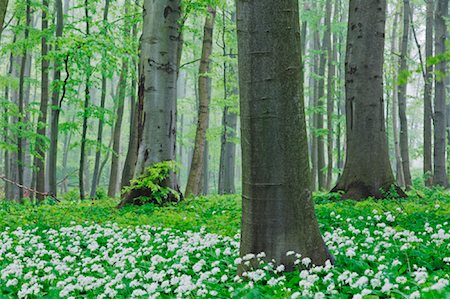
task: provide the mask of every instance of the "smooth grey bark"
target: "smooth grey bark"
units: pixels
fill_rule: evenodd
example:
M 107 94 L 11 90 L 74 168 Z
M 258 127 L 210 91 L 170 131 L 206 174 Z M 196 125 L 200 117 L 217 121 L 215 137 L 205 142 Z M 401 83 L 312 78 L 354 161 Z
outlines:
M 318 77 L 316 79 L 318 82 L 318 92 L 316 100 L 316 108 L 320 110 L 316 115 L 317 143 L 317 166 L 318 188 L 320 190 L 324 190 L 326 187 L 326 179 L 325 146 L 325 137 L 323 133 L 324 126 L 324 122 L 325 100 L 325 73 L 327 58 L 327 46 L 325 43 L 325 36 L 320 48 L 321 50 L 319 61 Z M 319 32 L 316 32 L 317 36 L 319 35 Z
M 48 168 L 48 175 L 49 193 L 55 196 L 57 195 L 57 167 L 58 145 L 58 134 L 59 118 L 61 110 L 61 105 L 59 95 L 59 87 L 55 84 L 53 84 L 52 89 L 51 106 L 52 104 L 50 127 L 50 140 Z M 56 14 L 56 22 L 55 31 L 56 39 L 62 38 L 63 28 L 63 8 L 61 0 L 55 0 Z M 61 59 L 57 58 L 54 61 L 53 83 L 59 83 L 61 76 L 61 71 L 62 63 Z M 59 51 L 58 43 L 55 43 L 54 49 L 55 53 Z
M 143 14 L 143 30 L 141 42 L 141 57 L 142 71 L 139 88 L 143 93 L 143 131 L 139 149 L 138 159 L 135 171 L 135 176 L 142 174 L 145 168 L 159 162 L 176 160 L 176 109 L 177 95 L 176 90 L 179 50 L 179 38 L 180 0 L 165 0 L 157 1 L 145 0 Z M 165 186 L 179 191 L 177 176 L 173 173 L 164 182 Z M 124 195 L 120 207 L 128 203 L 138 203 L 135 197 L 141 196 L 132 192 Z M 146 196 L 151 196 L 147 189 Z M 175 198 L 168 198 L 168 200 L 175 200 Z
M 312 190 L 317 190 L 318 170 L 318 140 L 317 136 L 316 131 L 318 127 L 317 120 L 318 119 L 316 110 L 317 106 L 318 92 L 318 81 L 313 77 L 318 75 L 319 69 L 319 58 L 317 55 L 313 55 L 313 59 L 312 63 L 310 79 L 310 85 L 312 88 L 312 93 L 310 90 L 310 107 L 313 108 L 312 118 L 311 135 L 311 150 L 312 172 Z M 320 43 L 319 36 L 315 31 L 312 35 L 312 50 L 317 52 L 320 48 Z
M 412 185 L 409 158 L 408 128 L 406 112 L 407 106 L 406 100 L 407 94 L 407 82 L 400 82 L 398 89 L 398 97 L 400 132 L 400 151 L 402 162 L 403 175 L 406 187 L 408 188 Z M 408 51 L 409 32 L 410 20 L 410 5 L 409 0 L 403 0 L 403 27 L 400 60 L 400 72 L 408 72 L 407 60 L 409 52 Z
M 359 200 L 372 196 L 382 199 L 385 195 L 382 190 L 387 191 L 396 183 L 390 166 L 386 136 L 383 91 L 383 72 L 386 12 L 386 0 L 376 1 L 350 0 L 346 54 L 346 70 L 345 74 L 346 100 L 346 134 L 347 142 L 345 167 L 333 191 L 344 191 L 343 197 Z M 397 188 L 398 195 L 404 195 L 401 189 Z
M 432 175 L 433 171 L 432 166 L 432 102 L 433 76 L 433 65 L 430 63 L 426 63 L 425 69 L 424 92 L 424 115 L 423 134 L 424 151 L 423 170 L 426 186 L 432 186 Z M 425 50 L 426 62 L 433 56 L 433 34 L 434 12 L 434 0 L 428 0 L 426 6 L 426 22 L 425 45 Z
M 202 45 L 202 53 L 199 67 L 198 88 L 199 100 L 197 124 L 193 155 L 187 183 L 186 187 L 185 196 L 195 195 L 196 196 L 200 194 L 202 183 L 202 171 L 204 162 L 204 154 L 206 139 L 206 133 L 208 128 L 209 118 L 210 86 L 209 69 L 210 71 L 210 56 L 212 52 L 213 32 L 216 11 L 214 7 L 208 6 L 208 15 L 207 15 L 204 26 L 204 33 Z
M 239 83 L 240 89 L 242 166 L 243 176 L 241 240 L 240 254 L 265 252 L 268 262 L 275 258 L 276 263 L 283 264 L 287 271 L 293 270 L 295 257 L 286 256 L 286 252 L 291 250 L 311 259 L 314 265 L 323 265 L 327 259 L 332 259 L 327 250 L 320 233 L 311 196 L 311 184 L 306 127 L 303 98 L 303 83 L 300 42 L 300 29 L 298 9 L 298 0 L 280 0 L 275 3 L 270 0 L 250 0 L 237 2 L 237 25 L 239 57 Z
M 434 129 L 434 162 L 433 185 L 447 187 L 448 185 L 448 180 L 446 168 L 446 99 L 446 90 L 443 78 L 447 68 L 445 60 L 441 60 L 435 67 L 435 89 L 434 118 L 433 117 Z M 446 43 L 446 28 L 445 19 L 448 14 L 448 0 L 437 0 L 435 19 L 435 56 L 442 55 L 446 50 L 445 41 Z
M 392 54 L 393 63 L 394 65 L 392 77 L 392 82 L 394 82 L 392 92 L 392 123 L 394 146 L 394 152 L 396 167 L 396 181 L 399 186 L 405 186 L 404 174 L 399 140 L 398 123 L 398 115 L 399 117 L 398 108 L 398 98 L 399 93 L 398 88 L 398 72 L 399 66 L 397 57 Z M 396 43 L 397 35 L 397 26 L 399 17 L 399 13 L 396 13 L 394 19 L 392 30 L 391 49 L 391 53 L 394 53 L 397 49 Z
M 91 187 L 90 198 L 94 198 L 96 193 L 98 177 L 100 165 L 101 155 L 102 142 L 103 138 L 104 118 L 104 113 L 99 118 L 97 130 L 97 142 L 95 155 L 94 168 L 92 179 Z M 107 77 L 105 71 L 102 72 L 101 85 L 100 109 L 103 113 L 105 108 L 107 85 Z M 103 14 L 103 26 L 105 34 L 107 34 L 105 30 L 107 25 L 108 20 L 109 6 L 110 0 L 105 0 L 105 4 Z M 103 52 L 102 59 L 105 59 L 106 53 Z
M 48 49 L 47 40 L 44 34 L 41 39 L 41 53 L 42 57 L 41 62 L 41 92 L 40 111 L 38 119 L 36 135 L 37 135 L 35 143 L 36 151 L 33 162 L 36 174 L 35 178 L 36 184 L 36 190 L 40 192 L 45 192 L 45 181 L 46 177 L 45 170 L 45 162 L 46 146 L 43 138 L 46 136 L 47 116 L 49 97 L 49 76 L 48 78 L 49 61 L 47 57 Z M 43 10 L 42 8 L 41 27 L 42 31 L 46 31 L 48 27 L 47 12 L 49 7 L 48 0 L 43 0 L 42 2 Z M 40 201 L 45 198 L 42 194 L 37 193 L 36 198 Z

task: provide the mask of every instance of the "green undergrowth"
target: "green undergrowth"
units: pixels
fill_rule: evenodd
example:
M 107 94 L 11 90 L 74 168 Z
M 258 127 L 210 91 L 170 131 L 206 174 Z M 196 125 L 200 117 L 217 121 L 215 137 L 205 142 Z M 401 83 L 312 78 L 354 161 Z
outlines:
M 235 235 L 239 231 L 241 212 L 241 201 L 239 195 L 229 195 L 223 196 L 214 195 L 203 197 L 189 198 L 177 203 L 169 203 L 162 206 L 154 204 L 148 204 L 141 206 L 127 206 L 122 209 L 116 209 L 118 200 L 104 199 L 92 201 L 88 200 L 79 202 L 65 201 L 58 203 L 49 203 L 37 206 L 29 203 L 22 205 L 9 201 L 0 201 L 0 232 L 7 227 L 13 228 L 31 226 L 58 228 L 86 222 L 102 223 L 113 222 L 121 226 L 151 225 L 177 229 L 198 231 L 202 226 L 209 232 L 229 236 Z M 341 200 L 338 194 L 315 193 L 314 197 L 316 212 L 321 227 L 328 228 L 336 224 L 337 220 L 330 216 L 331 211 L 340 214 L 344 218 L 355 218 L 361 215 L 371 215 L 374 209 L 380 212 L 390 212 L 397 217 L 398 225 L 405 229 L 413 230 L 417 225 L 422 227 L 426 223 L 441 223 L 450 220 L 450 193 L 445 191 L 426 189 L 410 191 L 410 197 L 401 200 L 393 199 L 378 200 L 370 199 L 359 202 L 348 200 Z M 399 213 L 399 209 L 407 213 Z

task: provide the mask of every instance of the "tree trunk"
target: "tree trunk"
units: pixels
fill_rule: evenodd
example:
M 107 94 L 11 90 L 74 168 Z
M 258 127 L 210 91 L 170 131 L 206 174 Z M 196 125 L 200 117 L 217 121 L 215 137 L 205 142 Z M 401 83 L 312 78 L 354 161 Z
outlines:
M 332 259 L 322 239 L 317 222 L 311 197 L 311 184 L 303 96 L 303 86 L 298 11 L 298 2 L 294 0 L 283 0 L 275 2 L 270 0 L 237 1 L 237 26 L 238 36 L 242 147 L 243 194 L 242 199 L 242 226 L 240 254 L 265 252 L 268 262 L 275 258 L 276 263 L 285 265 L 287 271 L 293 270 L 295 257 L 285 255 L 291 250 L 311 259 L 314 265 L 323 265 L 327 259 Z
M 143 13 L 144 21 L 141 42 L 141 59 L 142 71 L 139 85 L 139 92 L 142 92 L 143 108 L 142 140 L 140 144 L 138 159 L 135 171 L 135 176 L 142 174 L 146 168 L 158 162 L 167 161 L 174 161 L 176 157 L 176 90 L 179 50 L 179 37 L 180 0 L 163 0 L 157 1 L 145 0 Z M 177 176 L 173 173 L 164 182 L 164 186 L 179 192 Z M 119 208 L 128 203 L 141 203 L 132 192 L 124 195 Z M 146 196 L 152 197 L 150 190 L 142 190 Z M 176 200 L 176 197 L 170 197 L 166 200 Z
M 326 166 L 325 161 L 325 146 L 323 130 L 324 128 L 324 123 L 325 101 L 325 72 L 327 59 L 326 54 L 327 49 L 325 43 L 325 37 L 320 48 L 321 54 L 320 53 L 318 76 L 318 92 L 316 100 L 317 104 L 315 108 L 319 110 L 317 114 L 316 113 L 317 123 L 316 131 L 317 137 L 317 165 L 318 189 L 323 191 L 326 187 L 326 177 L 325 170 Z M 319 31 L 315 33 L 319 36 Z
M 0 0 L 0 29 L 1 31 L 4 25 L 4 21 L 7 10 L 9 0 Z
M 409 156 L 408 129 L 406 112 L 407 82 L 400 82 L 398 89 L 398 102 L 399 110 L 400 132 L 400 150 L 402 161 L 403 176 L 405 181 L 405 185 L 408 189 L 412 185 L 410 169 Z M 408 54 L 409 27 L 410 23 L 410 5 L 409 0 L 403 0 L 403 28 L 401 48 L 400 65 L 400 72 L 408 72 L 407 60 Z
M 325 187 L 327 191 L 331 188 L 331 184 L 333 172 L 333 138 L 334 132 L 333 125 L 334 103 L 334 83 L 335 69 L 334 65 L 335 61 L 334 53 L 335 49 L 331 42 L 331 27 L 332 5 L 331 0 L 326 0 L 326 12 L 325 23 L 326 29 L 324 39 L 324 47 L 327 51 L 327 120 L 327 170 L 326 185 Z
M 443 60 L 436 64 L 435 71 L 438 75 L 435 76 L 435 94 L 434 125 L 434 166 L 433 185 L 447 187 L 448 185 L 448 180 L 446 168 L 446 90 L 443 78 L 446 71 L 446 61 Z M 444 54 L 446 50 L 445 41 L 446 43 L 446 26 L 445 22 L 448 12 L 448 0 L 437 0 L 437 5 L 435 17 L 435 57 Z
M 41 39 L 41 53 L 42 57 L 41 64 L 41 92 L 40 113 L 38 119 L 37 130 L 36 134 L 37 134 L 35 145 L 36 149 L 36 153 L 34 157 L 34 164 L 36 175 L 36 190 L 40 192 L 45 192 L 45 161 L 46 147 L 44 137 L 46 136 L 47 114 L 49 98 L 49 81 L 48 74 L 49 62 L 47 58 L 46 58 L 48 51 L 47 41 L 45 35 Z M 48 0 L 42 0 L 42 7 L 43 5 L 41 23 L 42 31 L 45 32 L 48 27 L 47 13 L 48 7 Z M 42 194 L 37 193 L 36 198 L 40 201 L 45 198 Z
M 23 138 L 22 136 L 25 125 L 24 99 L 25 71 L 27 59 L 27 52 L 26 45 L 24 45 L 20 66 L 19 83 L 18 108 L 18 120 L 19 128 L 17 140 L 17 157 L 18 155 L 17 163 L 18 181 L 17 181 L 19 185 L 24 185 L 24 149 Z M 29 28 L 31 21 L 31 13 L 30 0 L 26 0 L 26 21 L 24 35 L 24 40 L 28 39 L 29 32 Z M 20 202 L 22 202 L 24 197 L 24 192 L 23 188 L 19 187 L 18 200 Z
M 138 149 L 138 140 L 139 120 L 137 115 L 138 107 L 138 103 L 136 100 L 136 78 L 133 76 L 131 79 L 131 85 L 130 108 L 130 123 L 129 140 L 127 153 L 122 174 L 121 183 L 121 189 L 124 187 L 129 185 L 129 183 L 133 176 L 136 163 L 137 159 Z M 134 61 L 131 63 L 134 70 L 130 73 L 134 73 L 136 66 Z
M 116 195 L 119 182 L 119 167 L 120 147 L 121 131 L 124 109 L 124 104 L 128 72 L 128 59 L 124 58 L 123 60 L 120 78 L 118 88 L 119 88 L 117 102 L 117 111 L 114 128 L 113 143 L 113 149 L 111 163 L 110 175 L 110 179 L 108 189 L 108 196 L 112 198 Z
M 433 163 L 431 158 L 432 154 L 432 120 L 433 110 L 432 106 L 433 72 L 433 65 L 430 63 L 426 63 L 425 72 L 425 83 L 423 99 L 423 172 L 425 179 L 425 185 L 428 187 L 432 185 Z M 434 10 L 434 0 L 428 0 L 427 3 L 426 22 L 425 43 L 425 56 L 427 62 L 433 55 L 433 32 Z
M 200 194 L 202 173 L 204 158 L 204 154 L 206 138 L 206 132 L 208 127 L 210 94 L 208 91 L 208 87 L 210 64 L 210 56 L 212 52 L 213 31 L 215 16 L 215 9 L 209 6 L 207 16 L 204 27 L 204 33 L 201 59 L 199 69 L 198 85 L 199 91 L 199 99 L 198 120 L 195 140 L 194 145 L 194 151 L 186 188 L 185 196 L 195 195 L 196 196 Z
M 399 186 L 405 186 L 404 174 L 399 140 L 398 123 L 398 115 L 399 117 L 398 108 L 399 108 L 398 103 L 397 96 L 399 95 L 398 88 L 398 75 L 397 77 L 399 67 L 397 57 L 392 54 L 393 62 L 394 67 L 393 68 L 392 80 L 393 84 L 392 97 L 392 123 L 393 133 L 394 147 L 394 151 L 396 166 L 396 181 Z M 391 48 L 391 52 L 394 53 L 398 50 L 396 48 L 397 32 L 397 28 L 399 13 L 396 13 L 395 16 L 392 31 Z
M 59 87 L 55 84 L 58 84 L 61 78 L 61 68 L 62 64 L 60 58 L 56 57 L 54 61 L 54 74 L 53 79 L 54 83 L 52 89 L 52 97 L 51 101 L 52 107 L 51 112 L 50 137 L 49 160 L 48 175 L 49 193 L 55 196 L 57 195 L 57 165 L 58 143 L 58 131 L 60 111 L 61 111 L 59 95 Z M 56 39 L 62 38 L 63 28 L 63 9 L 61 0 L 55 0 L 56 12 Z M 55 43 L 54 49 L 55 53 L 59 51 L 58 43 Z
M 346 158 L 344 169 L 333 191 L 344 191 L 344 198 L 359 200 L 372 196 L 376 198 L 383 198 L 386 194 L 382 191 L 389 191 L 395 180 L 390 166 L 386 136 L 383 93 L 383 74 L 386 8 L 386 0 L 377 1 L 350 0 L 346 56 L 346 71 L 345 75 L 346 89 L 346 135 L 347 139 Z M 396 188 L 399 195 L 404 195 L 400 188 Z
M 223 112 L 222 125 L 223 129 L 221 141 L 221 146 L 218 183 L 218 194 L 233 194 L 236 192 L 235 187 L 235 165 L 236 145 L 233 140 L 236 136 L 237 122 L 237 116 L 235 104 L 238 94 L 236 78 L 236 74 L 234 70 L 234 64 L 224 62 L 223 66 L 224 94 L 224 100 L 225 104 Z M 224 56 L 228 55 L 232 58 L 235 58 L 230 48 L 230 53 L 229 55 L 226 45 L 226 28 L 225 24 L 226 19 L 224 10 L 223 21 L 223 31 L 222 42 L 224 47 L 223 52 Z M 232 89 L 232 97 L 228 97 L 229 89 L 229 85 Z M 233 12 L 232 17 L 232 21 L 235 22 L 235 15 Z
M 99 119 L 97 131 L 97 141 L 93 173 L 91 187 L 90 198 L 94 198 L 96 193 L 100 164 L 103 135 L 104 121 L 104 111 L 106 98 L 107 82 L 107 78 L 105 72 L 102 72 L 101 84 L 101 88 L 100 109 L 102 114 Z M 108 20 L 109 6 L 110 0 L 105 0 L 104 13 L 103 12 L 104 31 L 106 28 Z M 106 55 L 104 52 L 102 57 L 104 60 Z
M 88 111 L 90 103 L 90 80 L 91 72 L 90 59 L 89 55 L 86 62 L 85 87 L 85 95 L 83 111 L 83 119 L 81 139 L 80 155 L 79 172 L 79 182 L 80 200 L 85 200 L 85 184 L 84 180 L 86 155 L 86 143 L 88 123 Z M 88 10 L 88 0 L 84 0 L 84 4 L 86 32 L 86 36 L 90 36 L 89 8 Z

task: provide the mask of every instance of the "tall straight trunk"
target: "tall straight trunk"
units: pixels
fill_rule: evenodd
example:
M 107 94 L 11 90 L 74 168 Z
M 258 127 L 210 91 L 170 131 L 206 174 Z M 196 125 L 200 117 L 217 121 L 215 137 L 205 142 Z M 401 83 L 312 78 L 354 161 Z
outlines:
M 225 104 L 223 112 L 222 123 L 223 130 L 221 140 L 221 146 L 218 185 L 218 194 L 235 194 L 235 165 L 236 145 L 232 139 L 236 137 L 237 121 L 237 114 L 233 109 L 234 100 L 238 94 L 238 90 L 236 86 L 234 66 L 232 63 L 223 62 L 224 100 Z M 231 52 L 232 48 L 229 54 L 226 45 L 226 12 L 224 9 L 223 14 L 223 28 L 222 33 L 223 55 L 225 56 L 229 55 L 230 58 L 236 58 Z M 232 90 L 231 104 L 230 102 L 229 91 L 229 86 Z M 235 15 L 233 12 L 232 17 L 232 21 L 235 22 Z M 228 80 L 231 74 L 231 80 Z
M 334 130 L 333 125 L 334 103 L 334 83 L 335 69 L 334 65 L 335 61 L 334 52 L 334 47 L 331 42 L 331 27 L 332 5 L 331 0 L 326 0 L 326 12 L 325 23 L 326 29 L 324 39 L 324 47 L 327 51 L 327 166 L 326 187 L 325 185 L 326 191 L 330 189 L 331 185 L 333 170 L 333 140 Z
M 407 82 L 401 82 L 398 88 L 398 101 L 399 111 L 400 133 L 400 152 L 402 160 L 403 175 L 405 182 L 406 187 L 408 188 L 412 185 L 410 169 L 409 156 L 408 129 L 406 111 L 407 103 L 406 105 L 407 89 Z M 401 48 L 400 63 L 400 72 L 407 72 L 408 70 L 407 62 L 408 52 L 409 29 L 410 21 L 410 5 L 409 0 L 403 0 L 403 28 Z
M 202 48 L 202 52 L 199 69 L 198 85 L 199 91 L 199 99 L 198 118 L 196 134 L 194 145 L 194 151 L 186 188 L 185 196 L 193 195 L 196 196 L 200 194 L 202 172 L 204 160 L 204 155 L 207 127 L 208 129 L 210 93 L 208 92 L 210 63 L 210 56 L 212 52 L 213 32 L 215 16 L 216 13 L 214 8 L 209 7 L 204 27 L 204 34 Z
M 205 140 L 204 150 L 203 157 L 203 166 L 201 177 L 202 182 L 201 183 L 200 194 L 204 195 L 208 195 L 209 193 L 209 145 L 207 140 Z
M 327 250 L 320 233 L 311 196 L 311 185 L 307 138 L 303 98 L 303 85 L 298 12 L 298 0 L 282 0 L 275 2 L 271 0 L 250 0 L 237 2 L 237 18 L 239 62 L 240 98 L 241 112 L 243 191 L 242 200 L 242 226 L 240 254 L 265 252 L 267 261 L 274 259 L 277 263 L 285 265 L 287 271 L 293 270 L 295 257 L 285 255 L 289 250 L 310 258 L 315 265 L 323 265 L 327 259 L 332 259 Z
M 139 84 L 140 100 L 143 99 L 142 134 L 142 140 L 140 144 L 138 159 L 135 171 L 135 176 L 142 174 L 146 168 L 156 163 L 166 161 L 176 161 L 176 115 L 178 59 L 180 54 L 180 39 L 179 22 L 181 13 L 180 8 L 180 0 L 162 0 L 158 1 L 144 0 L 143 21 L 143 31 L 141 41 L 141 65 L 142 69 Z M 120 207 L 128 203 L 139 203 L 138 198 L 144 193 L 147 197 L 152 197 L 151 190 L 139 190 L 139 194 L 132 192 L 124 195 Z M 179 188 L 176 175 L 172 172 L 162 184 L 178 192 Z M 176 200 L 176 196 L 169 196 L 168 200 Z
M 319 61 L 318 84 L 317 104 L 316 108 L 320 111 L 316 114 L 317 120 L 317 153 L 318 189 L 322 190 L 326 188 L 326 175 L 325 171 L 326 166 L 325 161 L 325 140 L 323 132 L 324 126 L 325 99 L 325 72 L 327 59 L 326 55 L 327 51 L 327 46 L 325 43 L 325 33 L 321 47 L 321 52 Z M 318 31 L 316 34 L 319 35 Z
M 61 110 L 60 104 L 58 84 L 61 78 L 61 72 L 62 62 L 60 58 L 56 57 L 54 61 L 54 70 L 53 79 L 54 83 L 52 87 L 52 94 L 51 103 L 52 107 L 51 112 L 50 135 L 49 160 L 48 167 L 49 193 L 55 196 L 57 195 L 57 167 L 58 145 L 58 134 L 59 118 Z M 56 12 L 56 26 L 55 31 L 56 39 L 62 38 L 63 28 L 63 9 L 61 0 L 55 0 Z M 59 51 L 58 43 L 55 43 L 54 49 L 55 53 Z
M 115 197 L 117 190 L 119 182 L 119 166 L 120 148 L 121 130 L 124 111 L 124 104 L 126 91 L 126 87 L 128 74 L 128 59 L 124 58 L 123 60 L 120 78 L 118 88 L 119 88 L 117 100 L 117 110 L 115 122 L 114 127 L 112 155 L 111 164 L 110 175 L 110 179 L 108 189 L 108 197 Z
M 317 190 L 318 170 L 318 137 L 317 139 L 318 117 L 317 109 L 318 103 L 318 83 L 314 76 L 318 76 L 319 70 L 319 58 L 317 55 L 313 55 L 313 62 L 311 70 L 310 83 L 311 88 L 312 86 L 312 91 L 309 95 L 313 97 L 310 100 L 310 107 L 313 108 L 312 118 L 311 137 L 311 147 L 312 151 L 311 155 L 312 165 L 312 190 Z M 320 48 L 320 41 L 318 33 L 314 31 L 312 40 L 313 45 L 312 50 L 317 52 Z
M 435 76 L 435 105 L 433 122 L 434 120 L 434 166 L 433 185 L 447 187 L 448 185 L 448 180 L 446 168 L 446 91 L 443 77 L 447 69 L 445 60 L 438 62 L 435 68 L 435 72 L 439 74 Z M 445 21 L 448 13 L 448 0 L 437 0 L 437 4 L 435 18 L 435 56 L 442 55 L 446 50 L 445 42 L 447 33 Z
M 394 147 L 394 151 L 396 166 L 396 181 L 399 186 L 405 186 L 404 174 L 399 140 L 398 123 L 398 115 L 399 117 L 398 108 L 398 98 L 399 93 L 398 88 L 398 71 L 399 67 L 397 57 L 393 55 L 393 69 L 392 80 L 393 84 L 392 97 L 392 123 L 393 133 Z M 396 46 L 397 34 L 397 26 L 399 17 L 399 13 L 395 13 L 394 23 L 392 29 L 391 49 L 391 53 L 395 53 L 397 50 Z
M 350 198 L 358 200 L 373 196 L 380 199 L 385 196 L 383 191 L 388 191 L 395 183 L 390 164 L 386 136 L 383 93 L 383 77 L 386 7 L 386 0 L 376 1 L 350 0 L 349 7 L 349 13 L 346 54 L 346 71 L 345 75 L 346 89 L 346 135 L 347 139 L 346 158 L 344 169 L 333 191 L 344 191 L 344 198 Z M 398 195 L 404 195 L 401 189 L 397 188 Z
M 135 75 L 131 79 L 131 85 L 130 108 L 130 123 L 129 140 L 126 158 L 124 163 L 124 167 L 122 172 L 121 183 L 121 189 L 124 187 L 129 185 L 129 183 L 133 176 L 136 163 L 137 159 L 138 149 L 138 140 L 139 120 L 137 115 L 138 111 L 138 103 L 136 100 L 136 89 L 137 85 Z M 134 61 L 131 64 L 133 71 L 131 71 L 132 75 L 136 69 L 136 65 Z
M 86 159 L 86 143 L 88 123 L 88 111 L 90 103 L 90 78 L 91 74 L 90 57 L 89 55 L 87 58 L 85 74 L 85 95 L 83 111 L 83 119 L 81 139 L 79 170 L 79 188 L 80 200 L 85 200 L 85 184 L 84 180 Z M 85 20 L 86 32 L 86 36 L 90 36 L 90 24 L 89 17 L 88 0 L 85 0 L 84 3 Z
M 49 98 L 49 80 L 48 76 L 49 62 L 47 58 L 48 48 L 46 36 L 44 34 L 41 39 L 41 53 L 42 57 L 41 62 L 41 92 L 40 113 L 38 118 L 37 131 L 37 135 L 35 145 L 36 149 L 36 153 L 34 157 L 34 164 L 36 175 L 36 190 L 40 192 L 45 192 L 45 180 L 46 176 L 45 171 L 45 160 L 46 148 L 44 138 L 46 136 L 47 114 Z M 44 33 L 48 27 L 47 12 L 49 7 L 48 0 L 43 0 L 42 3 L 43 8 L 42 11 L 41 28 Z M 45 199 L 42 194 L 37 193 L 35 197 L 39 200 Z
M 62 168 L 63 172 L 62 170 L 63 176 L 64 174 L 63 180 L 61 183 L 61 192 L 65 193 L 66 192 L 68 191 L 68 180 L 67 165 L 69 152 L 72 135 L 72 130 L 65 135 L 63 146 Z
M 27 59 L 27 48 L 23 49 L 20 67 L 19 82 L 18 109 L 19 114 L 17 120 L 19 124 L 19 128 L 17 140 L 17 154 L 18 158 L 17 160 L 18 182 L 19 186 L 24 184 L 24 153 L 22 131 L 25 127 L 24 99 L 25 71 Z M 24 35 L 24 40 L 28 39 L 29 32 L 29 28 L 31 21 L 31 12 L 30 1 L 28 0 L 26 2 L 26 21 Z M 24 192 L 23 188 L 19 187 L 18 200 L 20 202 L 22 202 L 24 197 Z
M 99 171 L 101 156 L 102 142 L 103 138 L 104 118 L 104 114 L 101 115 L 98 122 L 97 135 L 97 142 L 95 155 L 94 168 L 92 179 L 91 187 L 90 198 L 94 198 L 96 193 Z M 103 114 L 105 106 L 106 99 L 107 81 L 107 77 L 105 72 L 102 72 L 101 85 L 100 109 Z M 109 6 L 110 0 L 105 0 L 105 3 L 103 15 L 103 26 L 104 30 L 106 29 L 108 20 Z M 103 53 L 102 59 L 105 59 L 106 53 Z

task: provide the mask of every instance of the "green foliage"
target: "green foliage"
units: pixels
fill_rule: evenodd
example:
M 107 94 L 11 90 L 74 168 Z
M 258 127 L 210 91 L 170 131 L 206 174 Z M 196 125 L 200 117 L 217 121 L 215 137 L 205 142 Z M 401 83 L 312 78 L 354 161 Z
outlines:
M 178 200 L 180 199 L 180 195 L 177 191 L 163 185 L 163 183 L 172 173 L 177 171 L 176 162 L 174 161 L 164 161 L 153 164 L 145 169 L 143 174 L 136 178 L 131 181 L 130 186 L 123 188 L 121 194 L 126 194 L 130 192 L 144 190 L 149 190 L 151 193 L 151 197 L 144 195 L 140 196 L 136 198 L 144 202 L 155 201 L 160 204 L 166 201 L 171 194 L 174 197 Z

